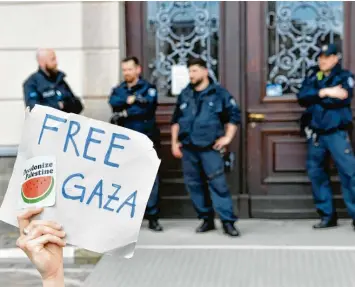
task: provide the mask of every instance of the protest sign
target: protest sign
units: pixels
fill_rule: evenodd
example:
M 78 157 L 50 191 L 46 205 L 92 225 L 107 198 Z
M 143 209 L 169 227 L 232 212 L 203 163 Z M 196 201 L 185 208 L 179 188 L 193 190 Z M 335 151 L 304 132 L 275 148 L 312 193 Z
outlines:
M 17 226 L 17 216 L 21 209 L 30 206 L 46 206 L 39 219 L 52 220 L 62 225 L 67 235 L 66 239 L 67 243 L 92 251 L 101 253 L 118 249 L 124 250 L 123 255 L 127 257 L 132 256 L 148 200 L 160 163 L 152 143 L 149 138 L 140 133 L 114 125 L 73 114 L 68 114 L 45 106 L 36 106 L 31 112 L 27 111 L 17 157 L 6 195 L 0 210 L 0 220 Z

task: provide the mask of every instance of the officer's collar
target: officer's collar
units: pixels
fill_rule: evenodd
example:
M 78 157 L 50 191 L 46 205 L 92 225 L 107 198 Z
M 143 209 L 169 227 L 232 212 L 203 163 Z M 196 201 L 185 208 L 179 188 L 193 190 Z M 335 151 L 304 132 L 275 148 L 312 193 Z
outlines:
M 329 74 L 326 78 L 330 78 L 339 73 L 342 69 L 342 67 L 340 63 L 339 63 L 335 65 L 331 70 Z M 320 71 L 319 66 L 316 70 L 316 72 L 319 72 Z
M 329 75 L 329 77 L 330 77 L 340 72 L 342 69 L 341 65 L 339 63 L 335 65 L 331 71 Z
M 130 87 L 131 88 L 129 89 L 134 89 L 134 90 L 138 89 L 142 87 L 146 84 L 146 81 L 141 77 L 139 77 L 138 81 L 134 86 Z M 122 87 L 126 89 L 128 89 L 129 87 L 128 88 L 128 84 L 125 80 L 122 84 Z
M 55 80 L 57 82 L 61 80 L 67 76 L 63 72 L 58 70 L 57 74 L 56 75 L 55 79 L 49 76 L 44 70 L 39 67 L 38 70 L 39 73 L 43 75 L 43 76 L 49 80 Z
M 216 84 L 212 78 L 210 77 L 208 77 L 209 81 L 209 85 L 204 90 L 200 91 L 201 94 L 206 95 L 214 92 L 216 88 Z M 195 91 L 193 86 L 190 82 L 189 86 L 191 90 Z

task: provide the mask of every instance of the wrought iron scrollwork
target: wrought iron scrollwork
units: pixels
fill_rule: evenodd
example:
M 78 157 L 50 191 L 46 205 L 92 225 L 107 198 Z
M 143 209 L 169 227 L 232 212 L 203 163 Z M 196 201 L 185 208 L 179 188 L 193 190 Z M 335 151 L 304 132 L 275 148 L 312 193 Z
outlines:
M 343 2 L 337 2 L 294 1 L 291 2 L 278 1 L 268 2 L 268 8 L 266 24 L 268 29 L 269 50 L 268 57 L 268 79 L 269 83 L 278 84 L 282 85 L 284 94 L 290 94 L 297 93 L 308 69 L 316 64 L 316 57 L 322 44 L 327 43 L 336 43 L 341 49 L 341 42 L 343 31 Z
M 164 95 L 169 96 L 171 87 L 171 70 L 173 65 L 181 64 L 185 64 L 190 57 L 200 57 L 207 62 L 211 77 L 217 81 L 218 77 L 218 58 L 219 12 L 217 1 L 188 1 L 158 2 L 148 1 L 148 32 L 150 35 L 148 38 L 148 47 L 149 60 L 152 59 L 149 63 L 150 74 L 149 78 L 151 82 L 155 83 L 158 89 L 160 95 Z

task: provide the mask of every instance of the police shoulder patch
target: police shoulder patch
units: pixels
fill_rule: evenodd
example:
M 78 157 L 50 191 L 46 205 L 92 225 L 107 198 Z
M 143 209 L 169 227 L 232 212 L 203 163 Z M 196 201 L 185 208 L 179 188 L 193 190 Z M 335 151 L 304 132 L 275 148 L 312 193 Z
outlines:
M 156 89 L 152 88 L 149 88 L 148 91 L 148 95 L 152 97 L 155 97 L 156 95 Z
M 187 104 L 186 103 L 182 103 L 180 106 L 180 110 L 182 110 L 186 108 L 187 106 Z
M 231 105 L 236 106 L 236 102 L 234 98 L 231 98 L 230 100 L 230 104 L 233 104 Z
M 37 92 L 31 92 L 29 95 L 30 98 L 34 98 L 37 97 Z
M 349 77 L 348 80 L 348 84 L 350 88 L 353 88 L 354 86 L 354 79 L 351 77 Z

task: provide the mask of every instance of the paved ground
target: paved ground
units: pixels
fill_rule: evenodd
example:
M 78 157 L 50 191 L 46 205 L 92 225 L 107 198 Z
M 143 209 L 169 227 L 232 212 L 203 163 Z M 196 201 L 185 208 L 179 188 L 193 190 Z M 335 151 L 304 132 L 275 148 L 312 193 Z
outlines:
M 33 267 L 30 261 L 22 256 L 20 257 L 22 258 L 16 257 L 22 254 L 18 250 L 14 250 L 16 247 L 16 240 L 18 236 L 18 229 L 4 223 L 0 221 L 0 287 L 15 287 L 20 286 L 27 287 L 33 287 L 42 286 L 39 274 Z M 66 258 L 65 263 L 65 269 L 66 287 L 81 287 L 85 279 L 95 266 L 91 264 L 76 264 L 74 258 Z M 11 254 L 11 258 L 5 256 L 10 253 Z M 89 261 L 87 260 L 83 262 Z
M 1 221 L 0 222 L 0 248 L 9 248 L 17 246 L 15 244 L 15 243 L 18 236 L 18 229 L 7 224 Z
M 344 252 L 297 250 L 216 250 L 212 249 L 200 250 L 184 250 L 172 249 L 170 250 L 138 250 L 135 257 L 128 262 L 111 257 L 104 258 L 97 266 L 97 270 L 93 271 L 85 283 L 84 287 L 110 286 L 141 287 L 155 286 L 163 287 L 167 286 L 172 287 L 233 287 L 238 286 L 249 287 L 355 287 L 355 276 L 354 272 L 355 260 L 355 252 Z
M 350 221 L 341 221 L 341 226 L 329 230 L 315 231 L 311 229 L 312 221 L 305 220 L 291 221 L 243 220 L 238 224 L 243 234 L 242 238 L 230 238 L 222 234 L 221 229 L 202 235 L 195 234 L 194 230 L 199 222 L 188 220 L 162 220 L 166 232 L 159 234 L 153 233 L 146 229 L 146 223 L 143 224 L 134 258 L 129 260 L 118 258 L 113 254 L 104 256 L 93 271 L 93 265 L 77 265 L 71 260 L 66 265 L 67 286 L 77 287 L 82 283 L 84 287 L 101 286 L 114 287 L 118 286 L 129 287 L 186 287 L 233 287 L 237 286 L 250 287 L 355 287 L 355 233 L 351 227 Z M 0 286 L 40 286 L 36 273 L 29 264 L 14 264 L 13 260 L 1 259 L 0 264 Z M 16 230 L 0 223 L 0 235 L 4 244 L 2 248 L 12 248 L 14 243 L 9 234 L 14 237 Z
M 15 287 L 19 286 L 28 287 L 38 287 L 42 286 L 40 278 L 38 273 L 30 264 L 18 263 L 16 264 L 3 261 L 2 264 L 0 260 L 0 286 L 5 287 Z M 93 266 L 86 266 L 82 267 L 78 266 L 68 266 L 68 264 L 65 268 L 65 287 L 78 287 L 82 286 L 83 282 L 88 275 L 92 270 Z
M 179 287 L 183 286 L 196 287 L 233 287 L 237 286 L 250 287 L 355 287 L 355 233 L 350 225 L 350 221 L 342 221 L 340 227 L 317 232 L 310 228 L 313 221 L 275 221 L 249 220 L 241 221 L 239 225 L 244 237 L 238 238 L 228 238 L 222 234 L 221 229 L 207 234 L 197 235 L 193 232 L 197 222 L 188 220 L 163 222 L 166 230 L 165 234 L 155 234 L 142 230 L 135 255 L 131 260 L 120 259 L 114 255 L 106 256 L 97 264 L 96 268 L 89 276 L 85 282 L 84 287 L 108 286 L 141 287 L 155 286 L 160 287 Z

